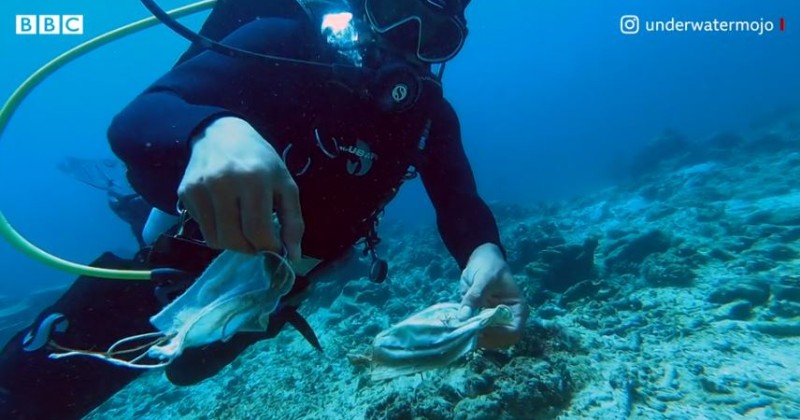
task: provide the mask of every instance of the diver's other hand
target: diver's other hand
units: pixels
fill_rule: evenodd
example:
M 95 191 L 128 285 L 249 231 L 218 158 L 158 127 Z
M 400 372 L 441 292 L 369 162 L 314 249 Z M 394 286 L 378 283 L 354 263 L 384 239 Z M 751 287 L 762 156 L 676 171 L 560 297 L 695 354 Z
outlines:
M 520 340 L 529 312 L 529 307 L 514 279 L 509 266 L 503 257 L 501 250 L 495 244 L 487 243 L 476 248 L 471 255 L 461 278 L 462 308 L 458 316 L 463 320 L 468 318 L 477 310 L 481 308 L 491 308 L 502 304 L 511 307 L 513 318 L 511 325 L 490 327 L 483 331 L 479 337 L 478 346 L 488 348 L 501 348 L 511 346 Z
M 281 228 L 280 237 L 287 248 L 290 259 L 297 260 L 301 255 L 300 243 L 305 228 L 301 213 L 298 188 L 277 152 L 250 124 L 240 118 L 224 117 L 213 122 L 197 137 L 193 139 L 191 156 L 178 190 L 178 194 L 182 204 L 199 225 L 205 239 L 210 247 L 251 253 L 264 250 L 280 252 L 281 248 L 272 220 L 273 205 L 275 205 Z

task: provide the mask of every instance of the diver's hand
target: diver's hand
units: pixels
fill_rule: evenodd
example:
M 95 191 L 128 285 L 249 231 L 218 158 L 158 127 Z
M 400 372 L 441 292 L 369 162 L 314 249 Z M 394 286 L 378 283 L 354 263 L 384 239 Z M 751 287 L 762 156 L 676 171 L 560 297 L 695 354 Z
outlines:
M 241 119 L 233 117 L 222 117 L 211 124 L 193 141 L 191 156 L 178 190 L 178 194 L 182 204 L 199 225 L 208 246 L 219 249 L 228 249 L 250 253 L 265 250 L 281 252 L 281 245 L 272 222 L 273 204 L 275 205 L 281 228 L 280 236 L 292 260 L 298 260 L 301 256 L 300 244 L 304 229 L 300 206 L 298 188 L 277 152 L 250 124 Z
M 490 327 L 483 331 L 479 337 L 479 346 L 487 348 L 499 348 L 511 346 L 520 340 L 529 312 L 529 307 L 514 280 L 510 268 L 504 259 L 501 251 L 495 244 L 487 243 L 476 248 L 473 252 L 461 277 L 462 306 L 459 316 L 462 320 L 469 318 L 473 312 L 482 308 L 491 308 L 502 304 L 511 307 L 513 319 L 511 325 Z

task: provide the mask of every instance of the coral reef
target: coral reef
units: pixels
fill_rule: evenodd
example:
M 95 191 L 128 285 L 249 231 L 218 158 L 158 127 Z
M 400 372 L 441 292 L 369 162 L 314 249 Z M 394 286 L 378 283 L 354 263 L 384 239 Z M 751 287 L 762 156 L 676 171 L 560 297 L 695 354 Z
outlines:
M 377 383 L 369 380 L 369 343 L 378 332 L 433 303 L 458 301 L 459 272 L 432 227 L 405 228 L 385 226 L 382 254 L 391 257 L 390 279 L 381 285 L 366 280 L 366 264 L 357 260 L 346 271 L 320 284 L 315 294 L 301 309 L 319 334 L 325 353 L 320 356 L 290 327 L 275 339 L 254 345 L 217 376 L 192 388 L 174 388 L 159 371 L 146 375 L 96 410 L 89 419 L 123 418 L 430 419 L 665 418 L 800 418 L 800 292 L 800 184 L 800 113 L 791 120 L 763 124 L 750 133 L 722 133 L 696 144 L 674 132 L 665 134 L 641 154 L 630 183 L 565 202 L 526 207 L 493 203 L 513 271 L 533 309 L 522 342 L 506 350 L 480 350 L 445 368 Z

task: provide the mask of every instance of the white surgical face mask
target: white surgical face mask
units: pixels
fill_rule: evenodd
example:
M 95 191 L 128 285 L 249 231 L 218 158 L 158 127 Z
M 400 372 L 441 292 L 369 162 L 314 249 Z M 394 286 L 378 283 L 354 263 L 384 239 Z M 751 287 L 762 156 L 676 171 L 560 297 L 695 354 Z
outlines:
M 461 305 L 456 303 L 440 303 L 432 306 L 412 316 L 377 335 L 373 342 L 372 367 L 371 376 L 373 380 L 383 380 L 445 366 L 476 349 L 478 334 L 486 328 L 495 325 L 510 324 L 513 318 L 511 309 L 504 305 L 489 309 L 485 309 L 473 317 L 463 321 L 459 321 L 458 314 Z
M 107 352 L 74 351 L 52 354 L 50 358 L 57 358 L 80 355 L 99 358 L 114 364 L 136 368 L 160 368 L 169 364 L 187 348 L 203 346 L 220 341 L 225 342 L 238 332 L 262 332 L 267 329 L 269 317 L 277 307 L 281 298 L 291 290 L 295 280 L 295 274 L 291 266 L 283 257 L 271 252 L 254 255 L 240 253 L 228 250 L 220 254 L 190 288 L 150 320 L 159 332 L 125 338 L 112 345 Z M 150 343 L 131 349 L 121 349 L 123 344 L 149 339 Z M 123 354 L 139 354 L 130 360 L 117 357 Z M 154 359 L 155 363 L 141 362 L 147 358 Z

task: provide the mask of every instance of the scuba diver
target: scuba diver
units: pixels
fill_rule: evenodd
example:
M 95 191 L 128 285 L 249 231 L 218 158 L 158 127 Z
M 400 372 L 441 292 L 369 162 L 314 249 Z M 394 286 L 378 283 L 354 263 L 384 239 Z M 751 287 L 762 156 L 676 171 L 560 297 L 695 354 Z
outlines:
M 267 331 L 238 333 L 229 340 L 187 350 L 166 368 L 167 379 L 178 385 L 191 385 L 215 375 L 253 343 L 276 336 L 286 323 L 293 325 L 319 350 L 319 342 L 296 309 L 320 273 L 361 245 L 373 262 L 368 278 L 380 283 L 387 276 L 388 264 L 377 255 L 379 217 L 405 181 L 419 176 L 436 211 L 438 228 L 445 246 L 461 269 L 462 318 L 482 308 L 509 305 L 514 315 L 512 324 L 488 329 L 479 337 L 481 347 L 507 347 L 519 341 L 529 310 L 507 263 L 494 216 L 479 195 L 462 143 L 458 116 L 441 91 L 443 65 L 457 55 L 467 38 L 466 0 L 218 0 L 191 47 L 180 57 L 174 67 L 129 103 L 113 120 L 107 132 L 112 150 L 127 165 L 127 177 L 133 189 L 155 208 L 145 226 L 146 260 L 126 260 L 106 253 L 91 265 L 127 269 L 172 267 L 198 275 L 223 249 L 253 254 L 260 251 L 284 252 L 291 261 L 317 260 L 321 263 L 297 279 L 279 310 L 271 315 Z M 60 300 L 43 312 L 31 328 L 18 334 L 0 354 L 0 418 L 76 418 L 83 416 L 138 376 L 141 372 L 86 358 L 55 360 L 48 358 L 48 344 L 57 342 L 61 349 L 107 348 L 121 337 L 154 331 L 148 320 L 193 281 L 117 282 L 82 275 Z M 273 227 L 271 214 L 275 213 L 280 228 Z
M 58 165 L 59 170 L 85 184 L 106 192 L 109 208 L 123 221 L 129 225 L 140 249 L 147 246 L 143 237 L 143 231 L 147 220 L 150 215 L 152 208 L 144 199 L 129 186 L 125 176 L 125 166 L 116 159 L 87 159 L 72 157 L 65 157 Z

